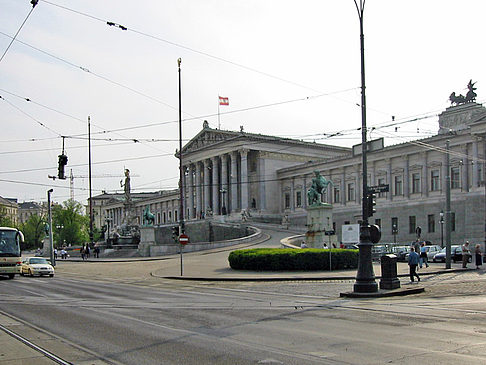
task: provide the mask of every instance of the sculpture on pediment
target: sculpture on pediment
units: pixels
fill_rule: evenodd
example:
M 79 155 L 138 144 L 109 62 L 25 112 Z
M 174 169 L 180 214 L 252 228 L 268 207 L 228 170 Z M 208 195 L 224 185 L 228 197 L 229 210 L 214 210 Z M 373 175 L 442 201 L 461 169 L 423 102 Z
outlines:
M 475 91 L 478 88 L 474 87 L 476 82 L 473 83 L 471 78 L 467 86 L 468 90 L 468 91 L 464 97 L 462 94 L 456 95 L 455 91 L 450 95 L 449 99 L 451 102 L 451 104 L 457 104 L 455 105 L 463 104 L 471 102 L 475 102 L 477 95 Z
M 203 129 L 205 129 L 209 128 L 209 124 L 207 120 L 204 120 L 203 123 Z
M 314 170 L 315 175 L 312 180 L 312 184 L 307 193 L 308 201 L 308 206 L 316 205 L 320 205 L 322 202 L 321 196 L 326 192 L 329 184 L 334 185 L 331 180 L 327 180 L 325 177 L 321 176 L 319 170 Z

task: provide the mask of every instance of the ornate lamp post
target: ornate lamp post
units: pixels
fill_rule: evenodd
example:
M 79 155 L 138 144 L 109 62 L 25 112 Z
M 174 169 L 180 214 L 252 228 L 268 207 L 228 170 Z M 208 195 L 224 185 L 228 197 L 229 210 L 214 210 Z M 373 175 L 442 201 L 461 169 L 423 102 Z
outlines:
M 372 263 L 372 247 L 370 226 L 368 222 L 369 213 L 368 204 L 368 197 L 369 195 L 367 181 L 367 146 L 366 135 L 367 131 L 366 122 L 366 107 L 365 84 L 364 42 L 363 23 L 364 4 L 366 0 L 359 0 L 359 5 L 357 0 L 354 0 L 358 14 L 360 25 L 360 40 L 361 62 L 361 107 L 362 125 L 361 127 L 362 137 L 362 219 L 360 229 L 359 257 L 358 268 L 356 279 L 354 286 L 354 292 L 361 293 L 369 293 L 378 291 L 378 286 L 375 279 Z

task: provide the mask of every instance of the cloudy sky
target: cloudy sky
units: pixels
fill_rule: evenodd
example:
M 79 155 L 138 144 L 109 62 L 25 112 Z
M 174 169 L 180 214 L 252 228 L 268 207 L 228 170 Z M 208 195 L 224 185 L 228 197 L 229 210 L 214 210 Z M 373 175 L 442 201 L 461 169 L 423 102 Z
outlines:
M 345 146 L 360 143 L 360 63 L 359 22 L 354 0 L 244 0 L 179 0 L 175 1 L 129 0 L 41 0 L 33 10 L 29 0 L 0 0 L 0 83 L 0 195 L 26 201 L 46 201 L 46 191 L 53 187 L 53 200 L 61 202 L 70 197 L 69 181 L 49 180 L 48 175 L 57 175 L 57 156 L 61 153 L 63 140 L 69 160 L 66 175 L 73 171 L 75 199 L 85 204 L 88 193 L 88 163 L 87 118 L 91 119 L 93 194 L 119 191 L 124 168 L 129 168 L 132 174 L 132 190 L 151 191 L 177 187 L 178 161 L 173 155 L 178 145 L 178 79 L 177 58 L 182 58 L 183 139 L 190 140 L 200 131 L 204 119 L 214 128 L 237 130 L 243 125 L 245 131 Z M 485 0 L 407 0 L 367 0 L 364 17 L 369 138 L 384 137 L 387 145 L 430 136 L 438 132 L 437 114 L 449 107 L 448 96 L 453 92 L 465 94 L 468 80 L 477 81 L 478 103 L 486 100 L 486 77 L 484 17 L 486 4 Z M 218 95 L 229 97 L 230 106 L 221 106 L 218 122 Z M 4 55 L 6 49 L 19 29 L 18 36 Z M 108 26 L 107 21 L 127 27 Z

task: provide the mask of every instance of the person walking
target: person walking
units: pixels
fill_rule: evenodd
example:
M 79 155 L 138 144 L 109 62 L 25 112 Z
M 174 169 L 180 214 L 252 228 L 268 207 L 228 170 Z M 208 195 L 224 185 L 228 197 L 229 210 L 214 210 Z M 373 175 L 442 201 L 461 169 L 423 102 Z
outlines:
M 467 268 L 467 264 L 469 260 L 470 253 L 469 246 L 469 241 L 466 241 L 462 246 L 462 268 Z
M 410 249 L 410 253 L 408 259 L 408 263 L 410 271 L 410 283 L 414 283 L 414 277 L 417 277 L 418 282 L 420 282 L 420 278 L 417 272 L 416 273 L 417 266 L 419 262 L 419 255 L 415 250 L 413 246 Z
M 479 268 L 482 264 L 482 253 L 481 249 L 480 244 L 476 244 L 475 249 L 475 256 L 476 268 L 479 269 Z
M 422 242 L 420 250 L 420 268 L 422 268 L 422 265 L 425 264 L 427 268 L 429 267 L 428 260 L 427 252 L 425 244 L 425 242 Z

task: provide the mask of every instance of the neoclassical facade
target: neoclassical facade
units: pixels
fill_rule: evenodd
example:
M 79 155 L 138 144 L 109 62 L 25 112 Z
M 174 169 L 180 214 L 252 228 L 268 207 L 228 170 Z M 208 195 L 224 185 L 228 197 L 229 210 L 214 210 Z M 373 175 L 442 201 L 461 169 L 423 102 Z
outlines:
M 360 153 L 349 148 L 307 142 L 251 133 L 213 129 L 205 122 L 202 130 L 182 148 L 182 163 L 184 170 L 184 220 L 202 219 L 223 214 L 238 218 L 242 210 L 248 210 L 252 216 L 275 221 L 287 215 L 292 224 L 305 226 L 307 195 L 315 169 L 332 182 L 323 199 L 333 205 L 333 223 L 338 235 L 343 224 L 356 223 L 361 219 L 362 178 Z M 452 235 L 453 244 L 468 240 L 483 243 L 486 212 L 485 192 L 486 110 L 481 104 L 468 103 L 448 108 L 439 116 L 439 131 L 434 137 L 385 147 L 368 154 L 368 185 L 388 184 L 390 192 L 378 194 L 376 212 L 371 219 L 382 227 L 382 242 L 408 242 L 415 239 L 415 229 L 421 226 L 424 238 L 440 243 L 442 227 L 440 213 L 445 210 L 445 191 L 447 172 L 446 155 L 446 140 L 450 146 L 449 156 L 451 185 L 453 230 Z M 135 201 L 140 222 L 143 210 L 147 205 L 156 217 L 156 224 L 174 223 L 179 220 L 179 193 L 174 191 L 152 193 Z M 112 219 L 113 227 L 121 224 L 123 213 L 123 200 L 106 200 L 99 214 Z

